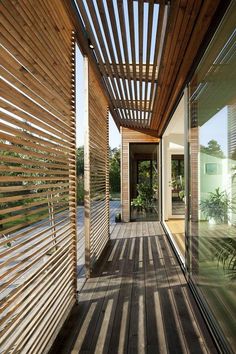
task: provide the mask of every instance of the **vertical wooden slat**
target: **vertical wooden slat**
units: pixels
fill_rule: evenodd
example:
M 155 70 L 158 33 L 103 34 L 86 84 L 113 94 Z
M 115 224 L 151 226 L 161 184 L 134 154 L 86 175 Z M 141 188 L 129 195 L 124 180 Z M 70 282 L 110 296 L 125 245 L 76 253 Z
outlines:
M 74 287 L 75 295 L 76 297 L 77 285 L 77 217 L 76 213 L 77 199 L 77 192 L 76 169 L 76 139 L 74 138 L 73 144 L 73 148 L 70 152 L 69 157 L 69 213 L 71 225 L 71 229 L 73 233 L 73 251 L 74 255 L 73 259 L 74 263 Z M 76 116 L 75 111 L 76 113 L 75 84 L 75 63 L 76 59 L 75 54 L 76 53 L 75 46 L 75 33 L 73 30 L 71 41 L 71 129 L 75 138 L 76 134 Z
M 84 57 L 84 69 L 85 91 L 85 133 L 84 138 L 85 142 L 84 147 L 84 192 L 85 196 L 84 201 L 84 215 L 85 237 L 85 259 L 86 273 L 88 278 L 90 275 L 90 247 L 91 249 L 90 240 L 90 222 L 91 218 L 90 205 L 90 194 L 91 196 L 90 187 L 90 165 L 89 142 L 90 137 L 89 132 L 89 101 L 88 72 L 88 59 Z

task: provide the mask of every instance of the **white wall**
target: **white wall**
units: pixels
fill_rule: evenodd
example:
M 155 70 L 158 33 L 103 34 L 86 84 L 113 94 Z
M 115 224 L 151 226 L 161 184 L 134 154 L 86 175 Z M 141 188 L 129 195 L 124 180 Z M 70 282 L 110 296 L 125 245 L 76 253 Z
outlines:
M 163 214 L 164 220 L 168 220 L 168 218 L 172 217 L 172 190 L 170 185 L 171 177 L 171 154 L 184 154 L 184 96 L 180 101 L 164 134 L 162 140 L 162 172 L 163 190 L 162 196 Z
M 163 137 L 163 154 L 162 158 L 163 180 L 163 212 L 164 220 L 168 220 L 169 218 L 173 217 L 172 212 L 172 189 L 170 184 L 171 180 L 172 173 L 171 168 L 171 155 L 177 155 L 184 154 L 184 148 L 183 144 L 184 138 L 184 134 L 172 134 Z

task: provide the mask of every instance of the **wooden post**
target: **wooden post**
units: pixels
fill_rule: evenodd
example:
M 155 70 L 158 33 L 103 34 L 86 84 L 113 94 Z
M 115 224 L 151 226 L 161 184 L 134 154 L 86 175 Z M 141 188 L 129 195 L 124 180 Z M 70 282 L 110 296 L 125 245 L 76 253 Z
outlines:
M 89 71 L 88 63 L 88 59 L 86 56 L 84 59 L 84 67 L 85 93 L 84 98 L 85 96 L 85 108 L 84 112 L 85 122 L 84 157 L 84 221 L 85 243 L 85 258 L 86 276 L 89 277 L 90 275 L 90 222 L 91 218 L 90 205 L 90 166 L 89 143 L 90 136 L 89 131 L 89 109 L 88 86 L 88 69 Z
M 69 156 L 69 215 L 71 224 L 73 241 L 74 267 L 74 289 L 76 299 L 77 297 L 77 188 L 76 165 L 76 126 L 75 103 L 75 33 L 76 32 L 72 31 L 71 44 L 71 116 L 70 125 L 71 131 L 73 135 L 73 147 L 70 151 Z

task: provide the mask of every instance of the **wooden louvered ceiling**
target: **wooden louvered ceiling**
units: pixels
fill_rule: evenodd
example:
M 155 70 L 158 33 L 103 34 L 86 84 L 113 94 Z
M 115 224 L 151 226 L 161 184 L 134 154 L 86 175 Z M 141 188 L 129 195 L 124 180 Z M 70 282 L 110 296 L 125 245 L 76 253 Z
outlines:
M 96 58 L 107 90 L 111 99 L 116 118 L 121 125 L 140 127 L 148 127 L 152 118 L 152 113 L 154 100 L 157 88 L 158 68 L 160 63 L 166 24 L 167 22 L 167 6 L 164 2 L 160 4 L 153 0 L 151 1 L 84 1 L 78 0 L 77 5 L 90 42 L 90 46 L 93 47 L 94 54 Z
M 230 0 L 221 1 L 217 0 L 175 0 L 171 1 L 161 0 L 75 0 L 65 1 L 65 5 L 74 19 L 79 44 L 82 50 L 88 57 L 100 77 L 108 98 L 110 111 L 117 125 L 134 128 L 154 130 L 161 135 L 186 83 L 187 77 L 198 54 L 200 48 L 210 27 L 215 21 L 219 13 L 222 15 L 230 2 Z

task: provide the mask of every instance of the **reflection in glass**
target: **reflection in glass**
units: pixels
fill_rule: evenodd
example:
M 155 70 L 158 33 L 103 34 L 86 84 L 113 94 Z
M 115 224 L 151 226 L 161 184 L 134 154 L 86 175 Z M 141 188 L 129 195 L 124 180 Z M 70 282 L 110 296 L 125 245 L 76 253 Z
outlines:
M 184 155 L 172 155 L 171 162 L 171 171 L 172 177 L 171 181 L 172 193 L 172 215 L 184 215 L 185 210 L 184 195 L 185 186 L 184 175 Z
M 190 191 L 191 199 L 190 206 L 189 241 L 190 247 L 189 264 L 193 280 L 206 300 L 213 315 L 220 325 L 225 337 L 232 347 L 236 348 L 236 324 L 235 320 L 236 312 L 236 304 L 235 300 L 236 288 L 236 207 L 235 201 L 236 195 L 236 180 L 235 175 L 236 165 L 236 55 L 233 47 L 236 37 L 233 22 L 236 15 L 236 8 L 235 3 L 209 47 L 190 84 L 190 132 L 189 136 L 190 148 Z

